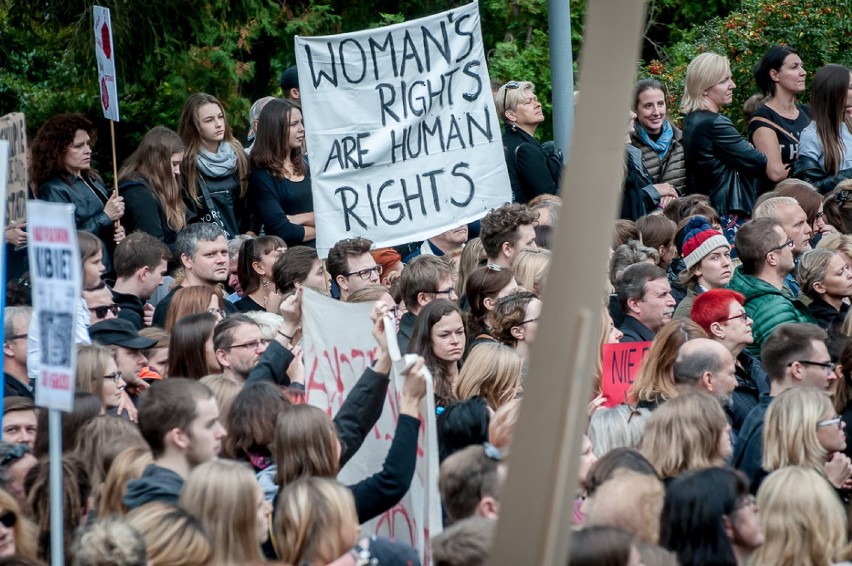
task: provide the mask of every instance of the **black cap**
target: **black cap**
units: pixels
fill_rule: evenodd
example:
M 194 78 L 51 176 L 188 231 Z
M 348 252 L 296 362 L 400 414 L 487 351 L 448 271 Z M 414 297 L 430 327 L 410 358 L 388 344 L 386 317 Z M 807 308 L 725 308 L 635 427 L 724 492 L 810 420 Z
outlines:
M 291 66 L 284 71 L 281 76 L 280 85 L 285 95 L 289 95 L 290 89 L 294 88 L 299 89 L 299 78 L 296 66 Z
M 157 340 L 143 337 L 139 335 L 135 326 L 130 322 L 124 319 L 116 318 L 99 322 L 89 327 L 89 332 L 90 336 L 94 342 L 103 345 L 116 345 L 132 349 L 145 349 L 153 347 L 157 344 Z

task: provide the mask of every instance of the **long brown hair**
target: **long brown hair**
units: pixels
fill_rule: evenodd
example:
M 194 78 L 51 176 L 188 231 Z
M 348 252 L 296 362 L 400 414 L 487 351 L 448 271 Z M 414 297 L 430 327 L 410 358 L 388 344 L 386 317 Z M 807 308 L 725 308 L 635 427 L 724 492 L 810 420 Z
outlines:
M 171 129 L 161 126 L 157 126 L 146 133 L 136 150 L 125 160 L 119 173 L 119 181 L 144 179 L 153 192 L 165 214 L 167 223 L 173 230 L 179 231 L 186 226 L 186 205 L 182 197 L 180 184 L 174 175 L 171 164 L 171 156 L 184 151 L 185 147 L 179 136 Z
M 222 143 L 229 143 L 237 154 L 237 172 L 241 187 L 240 197 L 244 197 L 247 189 L 248 161 L 242 146 L 234 136 L 221 102 L 214 96 L 204 93 L 195 93 L 189 97 L 183 108 L 179 123 L 178 132 L 186 147 L 184 158 L 181 163 L 181 176 L 188 195 L 195 202 L 199 203 L 197 159 L 202 142 L 197 114 L 197 109 L 206 104 L 216 104 L 222 112 L 224 117 L 224 137 Z
M 167 317 L 165 323 L 165 330 L 168 332 L 173 332 L 175 326 L 180 319 L 190 314 L 195 314 L 208 311 L 211 297 L 216 295 L 219 309 L 224 309 L 224 299 L 218 288 L 206 285 L 197 285 L 199 286 L 184 287 L 176 291 L 169 306 Z
M 266 104 L 260 114 L 257 129 L 255 142 L 251 149 L 250 160 L 251 169 L 267 169 L 275 178 L 280 179 L 285 177 L 285 163 L 290 163 L 296 176 L 302 176 L 306 172 L 301 148 L 289 148 L 291 116 L 294 110 L 302 111 L 299 106 L 287 100 L 279 99 L 273 99 Z
M 177 321 L 171 336 L 169 348 L 168 363 L 170 377 L 183 377 L 197 380 L 210 373 L 212 368 L 208 368 L 205 352 L 205 343 L 212 335 L 216 322 L 215 316 L 207 312 L 202 312 L 188 315 Z
M 850 79 L 850 70 L 842 65 L 830 64 L 821 68 L 814 77 L 811 98 L 811 111 L 824 157 L 824 169 L 831 175 L 836 175 L 843 160 L 843 152 L 851 148 L 844 148 L 840 135 L 840 130 L 844 125 L 852 134 L 852 120 L 845 113 L 846 103 Z
M 337 438 L 332 420 L 320 408 L 304 405 L 294 405 L 278 416 L 273 447 L 273 454 L 277 467 L 275 482 L 281 490 L 288 484 L 300 478 L 313 477 L 323 477 L 334 478 L 338 472 L 339 460 L 336 456 L 335 445 Z

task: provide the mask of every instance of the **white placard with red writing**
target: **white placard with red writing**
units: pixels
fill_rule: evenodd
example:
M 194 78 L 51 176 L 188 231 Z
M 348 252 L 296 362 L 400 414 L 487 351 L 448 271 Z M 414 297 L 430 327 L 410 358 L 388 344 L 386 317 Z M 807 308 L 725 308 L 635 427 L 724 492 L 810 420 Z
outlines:
M 69 412 L 73 409 L 76 371 L 76 349 L 75 332 L 79 301 L 81 300 L 82 275 L 73 205 L 32 200 L 27 202 L 27 227 L 30 274 L 32 289 L 33 321 L 38 321 L 40 352 L 39 369 L 35 386 L 35 401 L 38 406 Z
M 303 287 L 302 304 L 307 402 L 334 415 L 365 369 L 377 358 L 378 348 L 371 332 L 370 303 L 342 303 Z M 400 503 L 380 516 L 362 525 L 362 533 L 395 538 L 412 545 L 419 553 L 423 564 L 430 564 L 429 538 L 440 532 L 442 526 L 438 474 L 437 436 L 433 392 L 430 385 L 421 407 L 421 431 L 418 441 L 416 472 L 409 490 Z M 381 417 L 359 450 L 340 472 L 338 479 L 346 485 L 352 485 L 381 470 L 395 433 L 399 410 L 398 393 L 401 389 L 401 377 L 393 374 Z M 388 341 L 395 340 L 395 336 L 389 336 Z
M 115 54 L 111 22 L 110 9 L 99 6 L 93 6 L 95 45 L 98 69 L 98 77 L 100 88 L 100 99 L 104 117 L 113 121 L 119 122 L 119 114 L 115 64 Z

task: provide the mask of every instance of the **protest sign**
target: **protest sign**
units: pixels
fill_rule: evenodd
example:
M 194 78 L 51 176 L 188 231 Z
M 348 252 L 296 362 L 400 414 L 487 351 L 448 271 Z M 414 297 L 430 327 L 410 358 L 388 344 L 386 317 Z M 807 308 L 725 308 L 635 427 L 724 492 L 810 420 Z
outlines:
M 512 199 L 503 150 L 500 123 L 496 115 L 484 53 L 477 2 L 457 9 L 393 26 L 334 36 L 295 38 L 301 102 L 304 113 L 319 255 L 326 258 L 328 249 L 340 239 L 358 236 L 369 238 L 379 247 L 421 240 L 483 216 L 488 211 Z
M 37 378 L 35 402 L 39 406 L 69 412 L 73 407 L 75 384 L 76 352 L 75 331 L 82 284 L 81 263 L 78 245 L 73 205 L 32 200 L 27 203 L 27 215 L 28 249 L 32 290 L 33 320 L 37 325 L 40 348 L 40 363 Z
M 115 64 L 115 54 L 111 22 L 110 9 L 99 6 L 93 6 L 94 26 L 96 53 L 98 68 L 98 77 L 100 88 L 100 99 L 104 117 L 113 121 L 119 121 L 119 114 Z
M 0 140 L 8 141 L 8 171 L 1 176 L 6 184 L 6 197 L 5 228 L 24 222 L 26 211 L 25 207 L 27 196 L 27 144 L 25 122 L 25 115 L 21 113 L 11 113 L 0 118 Z
M 375 360 L 379 350 L 373 337 L 369 303 L 341 303 L 303 287 L 302 302 L 306 388 L 308 402 L 334 415 L 363 372 Z M 434 400 L 430 386 L 421 408 L 421 433 L 419 437 L 416 470 L 410 489 L 401 502 L 380 516 L 362 525 L 362 533 L 396 538 L 411 545 L 418 550 L 423 564 L 429 564 L 429 538 L 441 531 L 440 495 L 438 491 L 438 460 Z M 346 485 L 352 485 L 380 471 L 394 437 L 399 411 L 398 393 L 401 389 L 401 378 L 393 373 L 381 417 L 359 450 L 340 472 L 338 479 Z M 391 334 L 387 340 L 396 340 Z
M 633 383 L 641 365 L 647 355 L 652 342 L 630 342 L 628 343 L 604 344 L 603 349 L 602 393 L 607 400 L 603 407 L 613 407 L 619 404 L 627 402 L 627 392 Z

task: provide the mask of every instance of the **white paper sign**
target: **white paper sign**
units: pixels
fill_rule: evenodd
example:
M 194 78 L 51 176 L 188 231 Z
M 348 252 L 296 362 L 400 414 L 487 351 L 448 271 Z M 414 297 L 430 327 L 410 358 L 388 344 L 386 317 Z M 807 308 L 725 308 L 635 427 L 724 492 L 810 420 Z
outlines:
M 6 140 L 0 139 L 0 197 L 5 201 L 7 194 L 7 186 L 9 157 L 9 144 Z M 0 246 L 0 266 L 4 265 L 6 260 L 5 257 L 6 248 L 5 243 Z M 5 226 L 8 211 L 5 209 L 0 210 L 0 225 Z M 3 271 L 5 276 L 5 267 Z M 0 354 L 1 359 L 3 354 Z
M 98 6 L 93 6 L 95 42 L 102 110 L 105 118 L 118 122 L 119 114 L 115 64 L 115 54 L 110 15 L 110 9 Z
M 318 253 L 324 258 L 337 240 L 357 236 L 369 238 L 378 246 L 388 246 L 426 238 L 478 218 L 511 199 L 500 128 L 490 88 L 481 34 L 477 2 L 437 15 L 387 27 L 334 36 L 295 38 L 297 63 L 311 173 Z
M 34 319 L 38 321 L 40 348 L 40 366 L 37 377 L 35 401 L 38 406 L 70 412 L 73 407 L 76 371 L 76 352 L 75 329 L 82 284 L 81 263 L 78 245 L 73 205 L 30 200 L 27 204 L 27 223 L 28 247 Z
M 0 118 L 0 139 L 8 141 L 8 157 L 3 159 L 4 166 L 8 162 L 8 167 L 1 177 L 5 187 L 4 200 L 6 204 L 4 226 L 8 227 L 23 222 L 25 218 L 25 206 L 27 198 L 27 142 L 25 122 L 25 115 L 21 113 L 11 113 Z
M 342 303 L 303 287 L 302 303 L 307 402 L 335 415 L 346 396 L 366 369 L 378 356 L 378 348 L 373 337 L 369 303 Z M 426 397 L 421 404 L 421 432 L 419 437 L 416 470 L 411 487 L 400 503 L 380 516 L 362 525 L 362 533 L 392 537 L 412 545 L 419 553 L 423 564 L 430 564 L 429 537 L 439 533 L 442 527 L 438 477 L 439 467 L 433 391 L 429 381 Z M 401 389 L 402 377 L 393 375 L 381 417 L 359 450 L 340 472 L 337 478 L 346 485 L 352 485 L 380 471 L 395 433 L 399 411 L 398 393 Z M 389 342 L 395 341 L 395 336 L 389 336 Z

